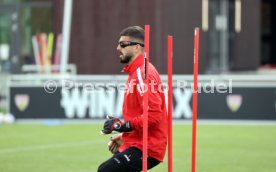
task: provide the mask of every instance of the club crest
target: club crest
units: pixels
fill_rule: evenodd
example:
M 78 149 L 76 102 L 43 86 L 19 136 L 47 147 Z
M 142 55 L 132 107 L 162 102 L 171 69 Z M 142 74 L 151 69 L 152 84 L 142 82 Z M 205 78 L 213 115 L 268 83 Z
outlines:
M 242 104 L 242 96 L 240 95 L 228 95 L 227 98 L 227 105 L 229 109 L 233 112 L 237 112 L 238 111 Z
M 25 94 L 17 94 L 19 95 L 15 95 L 15 104 L 16 106 L 19 110 L 20 111 L 22 112 L 25 111 L 29 104 L 29 95 Z

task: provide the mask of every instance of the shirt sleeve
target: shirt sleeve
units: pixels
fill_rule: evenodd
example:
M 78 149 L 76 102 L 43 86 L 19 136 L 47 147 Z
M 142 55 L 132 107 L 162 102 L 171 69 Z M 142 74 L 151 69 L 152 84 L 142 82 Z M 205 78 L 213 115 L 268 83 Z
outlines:
M 152 75 L 149 75 L 149 79 L 148 92 L 149 90 L 148 99 L 148 127 L 151 127 L 159 123 L 162 119 L 164 117 L 163 112 L 163 102 L 162 94 L 164 94 L 163 85 L 159 85 L 162 83 L 156 81 L 158 80 Z M 143 119 L 144 115 L 142 114 L 130 120 L 132 127 L 135 130 L 141 130 L 143 127 Z M 142 89 L 139 84 L 136 88 L 135 92 L 138 100 L 141 105 L 142 109 L 143 107 L 143 94 L 140 93 L 142 93 L 141 91 Z

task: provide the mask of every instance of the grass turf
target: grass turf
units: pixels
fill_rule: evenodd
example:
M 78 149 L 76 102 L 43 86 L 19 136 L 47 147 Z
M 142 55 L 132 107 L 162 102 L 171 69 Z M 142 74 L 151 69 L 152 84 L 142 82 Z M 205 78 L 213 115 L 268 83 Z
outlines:
M 93 172 L 97 171 L 98 165 L 112 155 L 108 151 L 106 145 L 110 136 L 103 136 L 99 134 L 102 125 L 94 124 L 68 124 L 56 126 L 34 125 L 0 125 L 0 172 L 85 172 L 89 171 Z M 262 126 L 258 125 L 254 126 L 248 125 L 199 125 L 197 130 L 198 134 L 197 147 L 197 172 L 276 172 L 276 126 Z M 173 148 L 174 162 L 174 172 L 180 172 L 190 171 L 191 151 L 191 126 L 178 124 L 174 126 L 174 144 Z M 155 172 L 163 172 L 167 171 L 167 158 L 165 162 L 150 171 Z

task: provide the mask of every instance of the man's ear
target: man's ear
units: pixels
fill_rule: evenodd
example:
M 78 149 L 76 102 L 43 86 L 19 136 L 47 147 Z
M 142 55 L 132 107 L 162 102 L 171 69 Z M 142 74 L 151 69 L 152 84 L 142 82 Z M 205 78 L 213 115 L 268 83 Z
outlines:
M 135 53 L 141 54 L 139 53 L 143 52 L 143 47 L 139 46 L 141 45 L 136 45 L 135 51 L 136 49 L 137 52 Z
M 136 54 L 140 53 L 138 52 L 140 51 L 138 46 L 136 44 L 134 48 L 134 53 Z

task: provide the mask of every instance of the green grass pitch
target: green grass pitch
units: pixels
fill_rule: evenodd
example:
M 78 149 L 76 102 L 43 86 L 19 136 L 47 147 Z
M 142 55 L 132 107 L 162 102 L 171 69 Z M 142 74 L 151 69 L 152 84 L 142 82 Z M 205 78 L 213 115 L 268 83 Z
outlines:
M 98 124 L 67 124 L 56 126 L 48 126 L 37 124 L 0 125 L 0 172 L 96 172 L 99 164 L 111 156 L 107 149 L 107 143 L 110 136 L 99 135 L 102 125 Z M 197 172 L 276 172 L 276 125 L 203 125 L 198 125 L 197 135 Z M 173 148 L 174 162 L 174 172 L 189 172 L 191 159 L 191 125 L 183 124 L 174 125 L 174 144 Z M 149 171 L 156 172 L 167 172 L 167 158 L 164 163 Z

